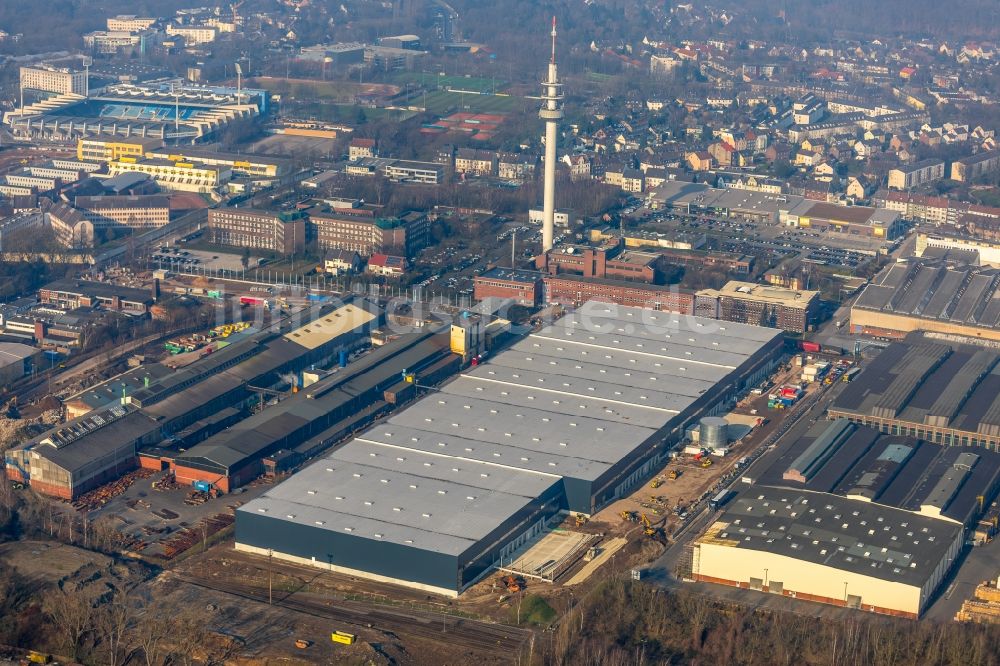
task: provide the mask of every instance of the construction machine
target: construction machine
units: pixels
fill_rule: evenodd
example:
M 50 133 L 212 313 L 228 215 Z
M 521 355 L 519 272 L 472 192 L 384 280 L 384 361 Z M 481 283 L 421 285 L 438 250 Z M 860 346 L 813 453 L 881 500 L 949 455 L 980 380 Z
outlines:
M 701 466 L 702 468 L 706 468 L 710 467 L 713 464 L 710 458 L 703 458 L 701 462 Z
M 588 522 L 588 518 L 583 514 L 575 514 L 575 523 L 577 527 L 581 527 Z
M 620 514 L 621 520 L 628 522 L 634 522 L 638 519 L 635 512 L 624 510 Z
M 508 591 L 513 594 L 518 592 L 525 588 L 525 584 L 522 577 L 511 575 L 507 575 L 502 578 L 501 581 Z
M 678 478 L 679 474 L 677 470 L 673 469 L 669 471 L 668 478 L 671 480 L 675 480 Z
M 661 486 L 663 482 L 661 478 L 659 477 L 655 477 L 650 484 L 651 488 L 655 489 Z

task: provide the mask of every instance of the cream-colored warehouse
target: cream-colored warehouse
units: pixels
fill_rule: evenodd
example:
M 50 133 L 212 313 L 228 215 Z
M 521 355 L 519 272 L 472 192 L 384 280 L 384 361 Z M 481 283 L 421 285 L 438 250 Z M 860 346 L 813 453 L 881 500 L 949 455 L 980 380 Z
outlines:
M 920 615 L 963 545 L 963 525 L 952 520 L 931 518 L 913 512 L 864 501 L 792 488 L 756 487 L 734 502 L 694 545 L 692 571 L 694 580 L 732 585 L 796 598 L 856 608 L 877 613 L 914 618 Z

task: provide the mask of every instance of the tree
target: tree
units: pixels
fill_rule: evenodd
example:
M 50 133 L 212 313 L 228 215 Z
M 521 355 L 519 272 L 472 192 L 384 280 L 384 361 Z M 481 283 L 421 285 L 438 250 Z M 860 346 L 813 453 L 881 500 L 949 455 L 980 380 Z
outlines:
M 46 596 L 43 603 L 45 613 L 56 630 L 64 647 L 68 649 L 74 660 L 78 660 L 80 656 L 84 638 L 94 629 L 92 604 L 81 592 L 64 589 L 57 589 Z
M 137 649 L 136 637 L 133 633 L 135 622 L 135 612 L 127 591 L 119 587 L 112 588 L 111 598 L 96 609 L 95 618 L 95 632 L 101 645 L 105 656 L 105 663 L 109 666 L 122 666 L 130 660 Z
M 241 259 L 241 264 L 244 270 L 248 269 L 251 256 L 249 248 L 245 248 L 242 254 Z

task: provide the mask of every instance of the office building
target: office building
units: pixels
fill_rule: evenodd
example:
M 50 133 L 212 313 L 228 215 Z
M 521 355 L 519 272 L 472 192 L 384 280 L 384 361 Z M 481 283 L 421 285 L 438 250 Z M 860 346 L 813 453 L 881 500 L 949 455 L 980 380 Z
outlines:
M 124 157 L 129 157 L 139 159 L 145 158 L 147 152 L 151 152 L 163 145 L 163 141 L 159 139 L 136 137 L 118 137 L 114 138 L 82 137 L 77 141 L 77 159 L 82 161 L 99 162 L 107 162 L 116 161 Z
M 100 308 L 121 313 L 141 316 L 147 314 L 155 299 L 150 291 L 117 285 L 110 283 L 68 279 L 53 281 L 39 289 L 38 295 L 40 304 L 68 310 L 78 308 Z
M 76 197 L 73 204 L 95 228 L 106 228 L 125 227 L 138 230 L 146 230 L 160 227 L 168 223 L 170 217 L 169 198 L 158 195 L 141 195 L 137 196 L 102 196 Z
M 303 252 L 306 239 L 305 214 L 301 212 L 277 212 L 246 208 L 215 208 L 209 210 L 208 221 L 208 235 L 211 242 L 254 250 L 266 250 L 285 255 Z
M 206 194 L 212 192 L 232 179 L 232 171 L 231 167 L 197 165 L 191 162 L 179 162 L 163 159 L 142 159 L 123 157 L 108 164 L 109 172 L 111 176 L 129 173 L 145 174 L 154 180 L 159 187 L 166 190 L 202 193 Z
M 412 256 L 428 244 L 429 223 L 425 214 L 418 212 L 409 212 L 397 218 L 381 218 L 351 214 L 352 209 L 348 209 L 340 215 L 333 211 L 309 214 L 310 237 L 315 237 L 318 249 L 325 252 L 332 250 L 351 250 L 365 256 L 381 253 L 399 254 L 405 257 Z

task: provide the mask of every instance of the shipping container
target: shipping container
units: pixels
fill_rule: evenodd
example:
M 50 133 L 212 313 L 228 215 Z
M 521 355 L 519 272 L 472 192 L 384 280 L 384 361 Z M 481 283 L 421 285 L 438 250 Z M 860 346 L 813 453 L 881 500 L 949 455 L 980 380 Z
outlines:
M 268 310 L 271 306 L 271 302 L 266 299 L 258 297 L 244 296 L 240 298 L 240 305 L 249 305 L 257 307 L 263 307 Z
M 816 353 L 821 351 L 821 345 L 818 343 L 807 341 L 803 341 L 799 344 L 802 350 L 808 352 Z
M 716 510 L 724 506 L 735 494 L 735 490 L 727 489 L 720 492 L 708 502 L 711 510 Z
M 211 483 L 204 481 L 193 481 L 193 487 L 197 490 L 201 492 L 209 492 L 211 489 Z
M 860 368 L 852 368 L 845 373 L 842 377 L 842 382 L 848 383 L 852 381 L 860 372 Z
M 355 635 L 345 632 L 340 631 L 336 631 L 331 634 L 331 640 L 334 642 L 350 645 L 354 643 L 356 638 Z

